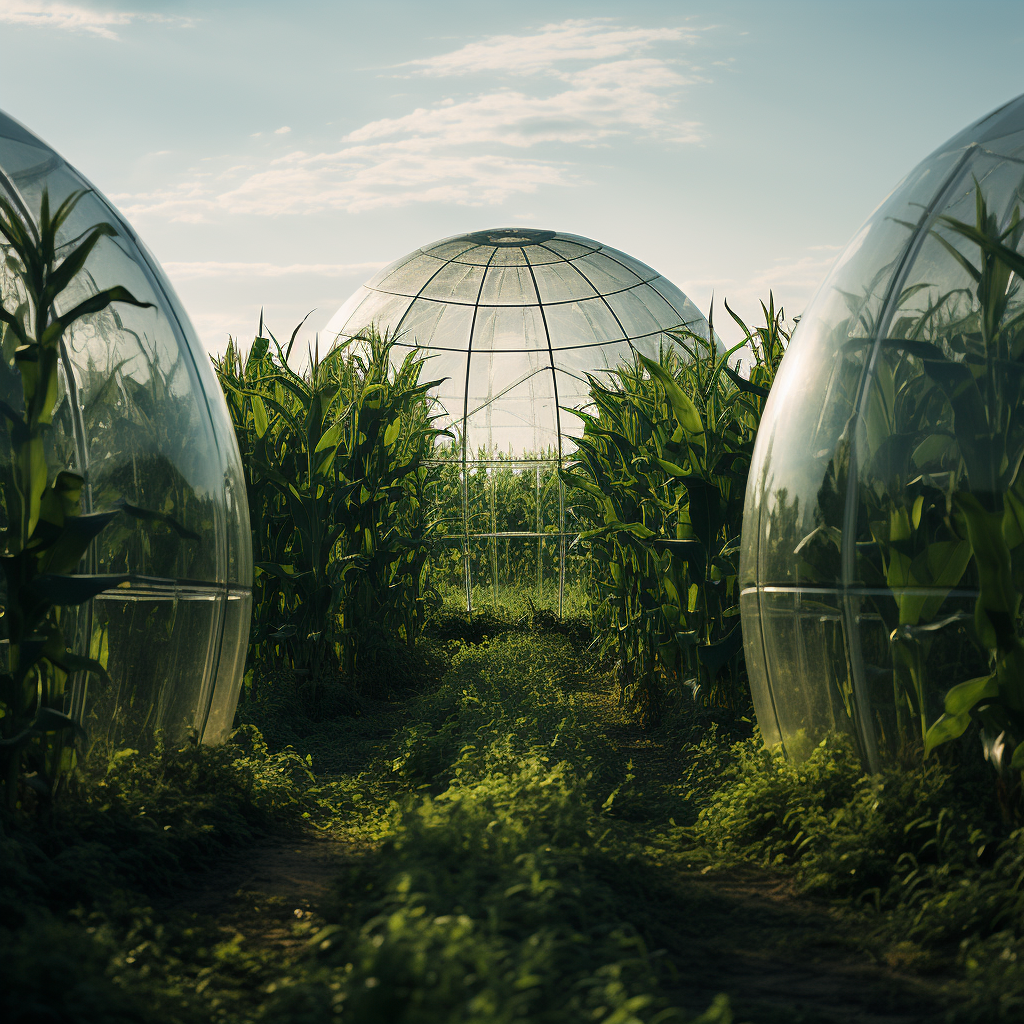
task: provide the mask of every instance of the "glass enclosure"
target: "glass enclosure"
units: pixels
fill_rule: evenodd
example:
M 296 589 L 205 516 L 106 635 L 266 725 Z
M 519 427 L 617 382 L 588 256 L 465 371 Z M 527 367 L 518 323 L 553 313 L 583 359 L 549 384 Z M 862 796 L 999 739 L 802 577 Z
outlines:
M 708 322 L 682 292 L 652 269 L 624 253 L 587 238 L 545 230 L 502 228 L 449 237 L 417 250 L 392 263 L 352 295 L 331 320 L 326 331 L 330 339 L 355 337 L 371 324 L 398 337 L 394 352 L 400 360 L 412 349 L 427 357 L 424 380 L 442 379 L 434 392 L 442 425 L 452 431 L 455 441 L 437 448 L 431 469 L 438 506 L 444 518 L 442 548 L 434 553 L 434 577 L 443 593 L 469 610 L 481 604 L 548 608 L 562 614 L 586 607 L 585 582 L 579 574 L 583 561 L 572 544 L 578 532 L 557 469 L 572 455 L 574 437 L 582 433 L 580 421 L 568 411 L 589 403 L 587 376 L 632 360 L 635 350 L 656 357 L 667 333 L 684 327 L 708 337 Z
M 976 642 L 972 621 L 979 580 L 963 511 L 975 500 L 996 518 L 1024 497 L 1020 468 L 1024 447 L 1024 295 L 1010 266 L 1022 248 L 1021 208 L 1024 204 L 1024 103 L 1022 96 L 966 129 L 915 168 L 861 228 L 841 256 L 799 323 L 766 406 L 749 476 L 742 537 L 741 604 L 747 661 L 760 728 L 767 743 L 802 758 L 827 732 L 848 732 L 870 768 L 922 744 L 924 734 L 942 713 L 945 694 L 953 684 L 988 673 L 987 652 Z
M 117 303 L 77 321 L 61 340 L 60 394 L 46 456 L 54 469 L 70 469 L 84 476 L 83 512 L 103 512 L 125 500 L 143 514 L 118 516 L 94 541 L 81 567 L 83 572 L 128 574 L 128 583 L 79 607 L 62 611 L 62 625 L 73 648 L 104 663 L 110 682 L 80 675 L 72 682 L 70 712 L 85 726 L 89 742 L 137 746 L 149 743 L 158 731 L 173 742 L 192 734 L 209 743 L 222 741 L 230 730 L 241 682 L 250 620 L 252 564 L 247 501 L 239 455 L 227 410 L 208 356 L 158 264 L 109 202 L 46 144 L 14 120 L 0 113 L 0 191 L 25 221 L 37 222 L 44 189 L 52 209 L 77 190 L 87 189 L 57 240 L 68 244 L 97 223 L 111 224 L 116 234 L 101 239 L 61 299 L 69 308 L 102 288 L 122 285 L 151 308 Z M 16 281 L 9 271 L 0 271 L 0 288 L 13 309 Z M 16 406 L 21 402 L 17 375 L 8 373 L 4 401 Z M 10 439 L 0 435 L 0 451 L 11 457 Z

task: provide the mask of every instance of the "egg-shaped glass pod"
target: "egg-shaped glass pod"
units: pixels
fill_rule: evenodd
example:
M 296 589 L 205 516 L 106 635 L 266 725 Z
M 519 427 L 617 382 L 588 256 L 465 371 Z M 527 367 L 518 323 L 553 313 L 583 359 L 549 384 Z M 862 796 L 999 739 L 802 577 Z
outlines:
M 98 223 L 111 226 L 57 300 L 60 314 L 105 288 L 124 287 L 146 308 L 121 301 L 77 319 L 60 340 L 58 397 L 45 449 L 51 472 L 66 469 L 85 477 L 81 512 L 92 513 L 127 507 L 93 540 L 79 571 L 123 576 L 121 584 L 82 605 L 61 610 L 61 626 L 72 649 L 105 665 L 106 675 L 78 673 L 69 687 L 69 710 L 85 727 L 89 744 L 146 745 L 159 733 L 172 742 L 191 735 L 209 743 L 224 740 L 231 726 L 243 672 L 251 608 L 252 560 L 245 485 L 232 425 L 209 358 L 155 259 L 112 205 L 46 143 L 0 112 L 0 192 L 23 223 L 38 231 L 45 195 L 51 212 L 76 191 L 85 191 L 57 236 L 58 257 Z M 5 307 L 17 307 L 19 280 L 8 245 L 0 280 Z M 20 378 L 12 363 L 4 363 L 2 400 L 15 408 L 22 402 Z M 0 459 L 12 457 L 11 437 L 0 416 Z
M 354 338 L 372 325 L 397 337 L 393 356 L 415 351 L 427 358 L 423 379 L 443 379 L 434 392 L 440 425 L 453 431 L 454 441 L 436 448 L 432 468 L 445 542 L 432 559 L 435 583 L 470 610 L 477 605 L 526 603 L 567 613 L 585 605 L 584 585 L 574 567 L 583 561 L 571 546 L 577 532 L 557 471 L 582 431 L 581 420 L 566 411 L 589 403 L 587 375 L 632 362 L 636 351 L 656 358 L 668 332 L 684 329 L 709 337 L 707 320 L 681 291 L 654 270 L 622 252 L 587 238 L 548 230 L 499 228 L 453 236 L 423 247 L 388 265 L 344 303 L 327 326 L 328 339 Z
M 977 554 L 986 530 L 1003 537 L 1007 579 L 1021 559 L 1024 437 L 1024 292 L 1021 287 L 1024 188 L 1024 103 L 1022 96 L 964 130 L 915 168 L 861 228 L 839 258 L 798 325 L 765 409 L 748 480 L 741 557 L 741 601 L 746 657 L 759 725 L 765 740 L 801 758 L 828 732 L 849 733 L 872 770 L 891 757 L 921 747 L 953 684 L 989 675 L 987 640 L 976 632 L 974 614 L 982 578 Z

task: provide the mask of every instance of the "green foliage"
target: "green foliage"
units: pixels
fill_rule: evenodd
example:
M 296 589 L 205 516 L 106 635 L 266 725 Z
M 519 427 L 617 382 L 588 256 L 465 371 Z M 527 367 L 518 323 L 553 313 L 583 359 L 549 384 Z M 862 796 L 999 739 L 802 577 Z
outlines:
M 308 958 L 272 984 L 260 1020 L 294 1022 L 347 1019 L 374 1024 L 528 1021 L 633 1024 L 691 1020 L 661 995 L 662 973 L 630 915 L 633 909 L 614 882 L 619 867 L 635 855 L 616 837 L 606 816 L 623 776 L 610 745 L 588 727 L 578 689 L 585 677 L 578 653 L 564 637 L 519 631 L 456 651 L 441 686 L 411 702 L 411 721 L 394 736 L 388 768 L 407 791 L 392 805 L 383 849 L 339 880 L 335 901 L 324 909 L 327 925 L 311 939 Z M 699 1021 L 725 1023 L 731 1019 L 726 1001 L 720 999 Z
M 764 309 L 765 326 L 752 331 L 733 314 L 745 333 L 744 343 L 720 354 L 713 339 L 682 331 L 676 348 L 663 351 L 659 363 L 639 355 L 636 364 L 613 372 L 611 386 L 588 377 L 596 413 L 577 413 L 585 424 L 574 462 L 562 477 L 582 497 L 575 510 L 592 527 L 580 536 L 591 548 L 600 599 L 598 619 L 603 628 L 602 649 L 616 652 L 623 686 L 645 722 L 658 720 L 666 678 L 675 685 L 685 682 L 701 701 L 743 709 L 749 699 L 739 679 L 741 636 L 738 615 L 738 546 L 746 477 L 758 422 L 788 336 L 783 327 L 784 316 L 771 299 Z M 728 359 L 744 344 L 751 348 L 755 362 L 748 379 L 728 367 Z
M 215 364 L 229 404 L 246 472 L 258 579 L 251 647 L 256 660 L 284 659 L 296 668 L 310 671 L 315 685 L 338 664 L 338 651 L 350 676 L 355 675 L 361 639 L 376 626 L 395 636 L 401 628 L 411 644 L 435 595 L 428 582 L 426 557 L 435 523 L 427 518 L 423 492 L 427 474 L 423 461 L 439 431 L 433 427 L 425 392 L 439 382 L 419 382 L 423 361 L 411 353 L 398 368 L 389 367 L 393 340 L 370 330 L 364 338 L 335 345 L 322 359 L 312 350 L 308 372 L 298 375 L 288 364 L 291 342 L 286 351 L 269 339 L 257 337 L 245 361 L 233 343 Z
M 1024 582 L 1024 484 L 1019 473 L 1024 456 L 1024 391 L 1020 369 L 1024 354 L 1024 312 L 1014 305 L 1020 285 L 1012 277 L 1024 274 L 1024 258 L 1016 250 L 1024 235 L 1024 223 L 1016 206 L 1007 226 L 1001 229 L 996 214 L 989 212 L 979 184 L 975 182 L 977 224 L 971 225 L 949 217 L 941 218 L 949 230 L 978 246 L 981 264 L 976 266 L 940 235 L 936 235 L 973 281 L 979 307 L 967 324 L 957 324 L 956 338 L 966 354 L 963 363 L 933 355 L 922 362 L 927 376 L 942 392 L 952 409 L 951 428 L 962 461 L 952 496 L 958 527 L 978 571 L 979 591 L 973 619 L 978 642 L 989 653 L 989 675 L 955 686 L 946 697 L 944 714 L 925 735 L 926 751 L 965 732 L 973 710 L 985 728 L 991 758 L 1000 770 L 1006 762 L 1018 775 L 1024 767 L 1024 647 L 1017 633 Z
M 23 220 L 13 206 L 0 195 L 0 234 L 4 241 L 4 289 L 0 306 L 0 408 L 10 445 L 9 458 L 0 459 L 0 490 L 6 515 L 0 559 L 5 587 L 4 616 L 7 642 L 0 670 L 0 765 L 8 810 L 13 810 L 28 791 L 48 799 L 61 771 L 67 769 L 71 753 L 66 741 L 74 726 L 65 712 L 67 679 L 76 671 L 107 675 L 101 663 L 68 650 L 61 627 L 59 608 L 78 605 L 125 582 L 125 576 L 77 574 L 78 565 L 91 542 L 121 511 L 81 514 L 81 496 L 85 478 L 71 471 L 52 471 L 48 451 L 52 437 L 64 332 L 82 318 L 118 302 L 147 307 L 120 285 L 100 291 L 62 311 L 62 299 L 101 238 L 117 234 L 112 224 L 97 224 L 69 244 L 61 244 L 59 234 L 84 193 L 75 191 L 51 214 L 48 193 L 44 190 L 40 202 L 39 225 Z

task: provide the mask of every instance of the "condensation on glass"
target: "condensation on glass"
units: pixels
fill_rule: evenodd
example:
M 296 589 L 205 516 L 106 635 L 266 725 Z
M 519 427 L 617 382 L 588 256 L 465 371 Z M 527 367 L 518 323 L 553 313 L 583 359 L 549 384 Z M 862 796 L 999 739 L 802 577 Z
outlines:
M 222 741 L 230 731 L 242 679 L 251 611 L 252 561 L 247 502 L 241 463 L 228 413 L 208 356 L 159 265 L 111 204 L 46 144 L 14 120 L 0 113 L 0 191 L 25 218 L 37 221 L 42 192 L 47 189 L 52 210 L 75 190 L 88 189 L 57 241 L 70 241 L 101 221 L 115 226 L 116 236 L 101 240 L 63 298 L 69 305 L 100 289 L 120 284 L 153 308 L 117 304 L 77 322 L 62 339 L 60 393 L 49 458 L 53 468 L 71 469 L 85 476 L 84 512 L 103 512 L 120 500 L 171 517 L 175 523 L 118 516 L 88 552 L 84 572 L 129 574 L 129 584 L 104 594 L 74 612 L 65 608 L 62 621 L 73 645 L 106 665 L 110 682 L 80 677 L 72 682 L 70 711 L 85 727 L 89 744 L 146 745 L 159 733 L 172 742 L 191 736 L 210 744 Z
M 413 350 L 427 357 L 424 379 L 444 379 L 434 392 L 442 425 L 453 431 L 454 442 L 436 450 L 432 466 L 447 541 L 433 559 L 435 579 L 444 592 L 461 592 L 467 609 L 484 604 L 516 604 L 515 595 L 560 614 L 583 606 L 582 558 L 573 542 L 579 533 L 557 469 L 574 452 L 573 438 L 582 433 L 581 421 L 566 410 L 584 406 L 590 401 L 586 375 L 632 362 L 636 351 L 656 358 L 668 332 L 684 328 L 708 338 L 708 322 L 687 297 L 650 267 L 615 249 L 584 237 L 545 230 L 501 228 L 450 237 L 418 249 L 387 266 L 349 298 L 328 323 L 329 339 L 352 338 L 372 325 L 396 335 L 399 358 Z
M 1024 298 L 1019 277 L 989 289 L 981 250 L 970 234 L 979 227 L 1021 252 L 1021 231 L 1012 227 L 1024 204 L 1024 101 L 1022 96 L 961 132 L 914 169 L 866 222 L 837 261 L 797 327 L 765 410 L 749 474 L 742 539 L 741 602 L 746 656 L 758 720 L 764 740 L 801 759 L 828 733 L 848 733 L 871 770 L 907 750 L 920 749 L 924 733 L 941 713 L 949 686 L 988 672 L 986 657 L 972 639 L 971 619 L 979 585 L 963 526 L 953 513 L 956 493 L 970 492 L 995 508 L 1006 493 L 1022 491 L 1018 469 L 1024 448 Z

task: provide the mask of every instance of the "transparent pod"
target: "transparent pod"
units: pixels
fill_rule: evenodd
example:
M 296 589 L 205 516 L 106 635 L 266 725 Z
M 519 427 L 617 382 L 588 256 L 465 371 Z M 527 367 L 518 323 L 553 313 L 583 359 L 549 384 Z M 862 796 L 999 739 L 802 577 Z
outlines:
M 997 236 L 1018 252 L 1024 251 L 1015 221 L 1024 211 L 1024 96 L 970 126 L 916 167 L 875 212 L 843 252 L 799 323 L 773 388 L 758 435 L 747 490 L 741 557 L 741 601 L 747 663 L 759 722 L 765 740 L 800 758 L 828 733 L 848 733 L 871 768 L 921 747 L 951 685 L 987 672 L 985 654 L 972 639 L 971 621 L 978 581 L 956 502 L 963 493 L 994 502 L 1021 489 L 1020 461 L 1024 451 L 1024 295 L 1014 277 L 996 289 L 987 285 L 978 230 Z M 969 423 L 965 394 L 977 397 Z
M 438 450 L 431 470 L 444 540 L 432 559 L 434 581 L 444 593 L 468 608 L 500 605 L 522 612 L 539 607 L 564 613 L 582 610 L 586 604 L 585 561 L 572 546 L 578 532 L 557 471 L 571 457 L 583 424 L 568 411 L 589 404 L 587 376 L 631 362 L 636 351 L 656 358 L 669 333 L 684 327 L 708 338 L 708 322 L 685 295 L 657 272 L 624 253 L 590 239 L 549 231 L 507 228 L 456 236 L 425 246 L 385 267 L 339 309 L 326 328 L 329 340 L 354 337 L 372 324 L 399 337 L 394 356 L 400 360 L 412 349 L 428 357 L 423 380 L 442 380 L 434 391 L 440 425 L 454 432 L 455 442 Z M 457 474 L 462 504 L 453 503 L 452 473 Z
M 85 476 L 84 512 L 106 512 L 121 502 L 160 516 L 120 515 L 95 540 L 83 563 L 83 572 L 127 574 L 128 582 L 61 616 L 77 650 L 104 663 L 110 680 L 80 676 L 72 683 L 71 710 L 85 727 L 90 745 L 145 746 L 159 733 L 171 743 L 192 736 L 209 743 L 222 741 L 230 730 L 242 678 L 251 606 L 252 562 L 246 494 L 239 455 L 227 410 L 208 356 L 159 265 L 111 204 L 47 145 L 14 120 L 0 113 L 0 191 L 24 219 L 37 222 L 44 190 L 52 209 L 74 192 L 86 190 L 57 241 L 69 242 L 99 222 L 114 226 L 116 234 L 101 240 L 60 301 L 68 308 L 100 289 L 120 285 L 151 306 L 145 309 L 119 302 L 77 321 L 62 338 L 60 392 L 49 457 L 54 469 L 71 469 Z M 9 275 L 2 280 L 6 301 L 16 281 Z

